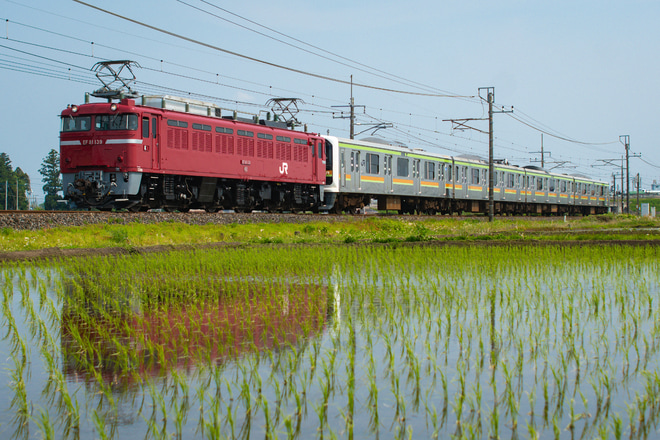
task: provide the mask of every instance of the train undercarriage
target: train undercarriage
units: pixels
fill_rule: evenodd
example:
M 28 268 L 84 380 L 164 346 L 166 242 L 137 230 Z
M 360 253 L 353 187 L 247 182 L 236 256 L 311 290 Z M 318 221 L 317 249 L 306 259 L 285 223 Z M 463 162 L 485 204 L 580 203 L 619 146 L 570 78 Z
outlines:
M 378 200 L 378 211 L 395 211 L 399 214 L 417 214 L 434 215 L 439 214 L 448 215 L 466 213 L 489 214 L 488 200 L 468 200 L 448 198 L 434 198 L 424 197 L 369 195 L 360 194 L 339 194 L 331 212 L 336 213 L 346 212 L 355 214 L 365 207 L 370 205 L 372 198 Z M 496 201 L 494 205 L 494 215 L 540 215 L 545 216 L 560 215 L 591 215 L 608 213 L 608 206 L 586 206 L 565 204 L 512 202 Z
M 203 209 L 210 213 L 222 210 L 233 210 L 237 212 L 249 212 L 256 210 L 271 212 L 289 211 L 293 212 L 306 211 L 318 212 L 322 204 L 319 185 L 296 183 L 283 183 L 175 175 L 142 174 L 137 194 L 127 194 L 119 191 L 116 181 L 105 182 L 88 178 L 79 178 L 70 186 L 67 196 L 77 207 L 104 210 L 119 210 L 124 209 L 135 212 L 146 211 L 153 209 L 186 212 L 192 209 Z

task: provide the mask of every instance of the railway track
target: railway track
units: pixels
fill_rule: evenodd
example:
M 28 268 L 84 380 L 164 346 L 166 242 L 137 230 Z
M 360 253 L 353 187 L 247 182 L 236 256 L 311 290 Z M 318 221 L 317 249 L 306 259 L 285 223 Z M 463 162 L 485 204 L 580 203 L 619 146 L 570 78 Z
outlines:
M 358 221 L 365 218 L 383 217 L 408 221 L 416 221 L 434 219 L 469 219 L 473 221 L 488 221 L 487 216 L 481 215 L 453 216 L 441 216 L 384 214 L 373 211 L 358 215 L 318 214 L 307 213 L 303 214 L 254 212 L 249 214 L 229 212 L 210 213 L 200 210 L 186 213 L 154 212 L 142 212 L 138 213 L 128 212 L 76 211 L 0 211 L 0 228 L 10 228 L 16 230 L 36 230 L 62 226 L 79 226 L 93 224 L 117 224 L 174 222 L 194 225 L 221 224 L 274 223 L 294 223 Z M 555 220 L 562 221 L 564 217 L 535 217 L 501 217 L 501 219 Z

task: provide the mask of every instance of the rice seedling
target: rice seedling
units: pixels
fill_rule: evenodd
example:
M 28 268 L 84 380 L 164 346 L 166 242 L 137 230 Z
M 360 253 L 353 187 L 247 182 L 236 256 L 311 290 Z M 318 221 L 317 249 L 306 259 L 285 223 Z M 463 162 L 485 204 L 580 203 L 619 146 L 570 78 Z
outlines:
M 59 436 L 229 437 L 253 435 L 298 437 L 319 436 L 403 436 L 479 438 L 518 434 L 522 426 L 530 438 L 570 435 L 593 437 L 649 436 L 658 424 L 660 385 L 657 371 L 660 328 L 654 306 L 660 300 L 657 248 L 579 248 L 366 247 L 244 248 L 73 260 L 3 268 L 2 311 L 3 320 L 0 350 L 15 362 L 7 371 L 10 398 L 3 404 L 26 416 L 12 424 L 13 429 Z M 134 424 L 118 422 L 132 413 Z M 339 419 L 344 422 L 340 431 L 331 430 Z

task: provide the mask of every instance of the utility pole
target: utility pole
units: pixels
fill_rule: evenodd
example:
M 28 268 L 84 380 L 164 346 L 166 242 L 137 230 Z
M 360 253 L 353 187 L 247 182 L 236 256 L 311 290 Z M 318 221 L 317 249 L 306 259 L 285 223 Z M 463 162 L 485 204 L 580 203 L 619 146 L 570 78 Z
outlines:
M 492 222 L 494 218 L 494 157 L 493 146 L 494 142 L 493 125 L 493 115 L 499 113 L 513 113 L 513 105 L 510 110 L 493 111 L 494 95 L 494 87 L 483 87 L 478 89 L 480 99 L 487 101 L 489 105 L 488 119 L 489 123 L 489 145 L 488 200 L 488 210 L 489 222 Z M 484 131 L 467 125 L 466 123 L 472 121 L 484 120 L 484 118 L 466 118 L 462 119 L 447 119 L 442 121 L 452 121 L 453 128 L 461 130 L 470 129 L 477 131 L 481 133 L 485 133 Z M 482 90 L 486 92 L 486 99 L 482 95 Z
M 340 116 L 335 116 L 333 113 L 333 119 L 350 119 L 350 139 L 354 139 L 355 133 L 355 128 L 354 130 L 355 122 L 355 107 L 361 107 L 365 110 L 365 106 L 361 105 L 356 106 L 354 103 L 353 90 L 353 77 L 351 74 L 351 86 L 350 90 L 351 94 L 350 98 L 350 102 L 348 106 L 331 106 L 337 108 L 342 108 L 349 107 L 350 111 L 349 116 L 345 116 L 342 111 Z
M 623 155 L 621 158 L 621 169 L 620 173 L 621 177 L 621 193 L 622 191 L 621 198 L 621 213 L 624 213 L 624 210 L 627 211 L 627 205 L 626 204 L 624 209 L 624 198 L 623 194 L 624 188 L 624 176 L 625 178 L 624 170 L 624 166 Z
M 618 137 L 623 144 L 624 144 L 626 156 L 626 213 L 630 213 L 629 204 L 629 150 L 630 146 L 629 141 L 630 143 L 629 135 L 622 135 Z
M 616 173 L 612 173 L 613 183 L 613 190 L 612 192 L 614 200 L 614 204 L 615 206 L 617 205 L 616 198 L 617 198 L 616 193 Z
M 630 135 L 620 135 L 619 138 L 621 143 L 624 145 L 625 149 L 626 171 L 626 213 L 630 213 L 629 202 L 629 192 L 630 186 L 629 171 L 629 157 L 641 157 L 641 154 L 632 154 L 631 156 L 629 152 L 630 148 Z
M 637 206 L 638 214 L 641 214 L 640 197 L 640 175 L 638 172 L 636 177 L 637 191 Z
M 545 162 L 544 157 L 545 159 L 545 154 L 548 154 L 551 158 L 551 152 L 544 152 L 543 134 L 541 134 L 541 150 L 539 151 L 530 152 L 530 153 L 535 154 L 540 153 L 541 155 L 541 161 L 540 159 L 541 164 L 541 168 L 545 168 Z M 538 162 L 535 158 L 532 162 Z M 556 163 L 558 162 L 554 162 L 552 163 Z M 562 166 L 564 162 L 563 161 Z
M 503 110 L 499 111 L 493 111 L 494 95 L 494 87 L 484 87 L 478 89 L 480 98 L 483 99 L 481 95 L 482 90 L 486 91 L 486 95 L 489 106 L 488 118 L 489 122 L 489 176 L 488 180 L 489 184 L 488 193 L 488 208 L 489 222 L 492 222 L 494 218 L 494 161 L 493 146 L 494 142 L 493 123 L 493 113 L 513 113 L 513 108 L 508 111 Z

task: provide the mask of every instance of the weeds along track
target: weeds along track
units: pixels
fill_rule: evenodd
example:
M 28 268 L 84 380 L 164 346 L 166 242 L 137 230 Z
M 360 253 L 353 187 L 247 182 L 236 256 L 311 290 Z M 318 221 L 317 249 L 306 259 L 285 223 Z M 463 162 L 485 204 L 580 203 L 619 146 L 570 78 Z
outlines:
M 175 222 L 196 225 L 216 224 L 220 225 L 235 223 L 241 224 L 256 223 L 305 223 L 321 221 L 331 222 L 352 221 L 362 218 L 371 218 L 375 216 L 391 218 L 401 218 L 409 221 L 449 218 L 467 218 L 484 221 L 488 220 L 486 216 L 471 216 L 467 217 L 445 216 L 405 215 L 405 216 L 371 213 L 364 215 L 301 214 L 273 213 L 255 212 L 247 214 L 237 213 L 207 213 L 203 211 L 193 211 L 186 213 L 148 212 L 140 213 L 88 211 L 0 211 L 0 228 L 11 228 L 17 230 L 36 230 L 61 226 L 79 226 L 102 223 L 113 223 L 117 224 Z M 549 217 L 522 217 L 529 220 L 547 220 Z M 516 217 L 505 217 L 511 219 Z

